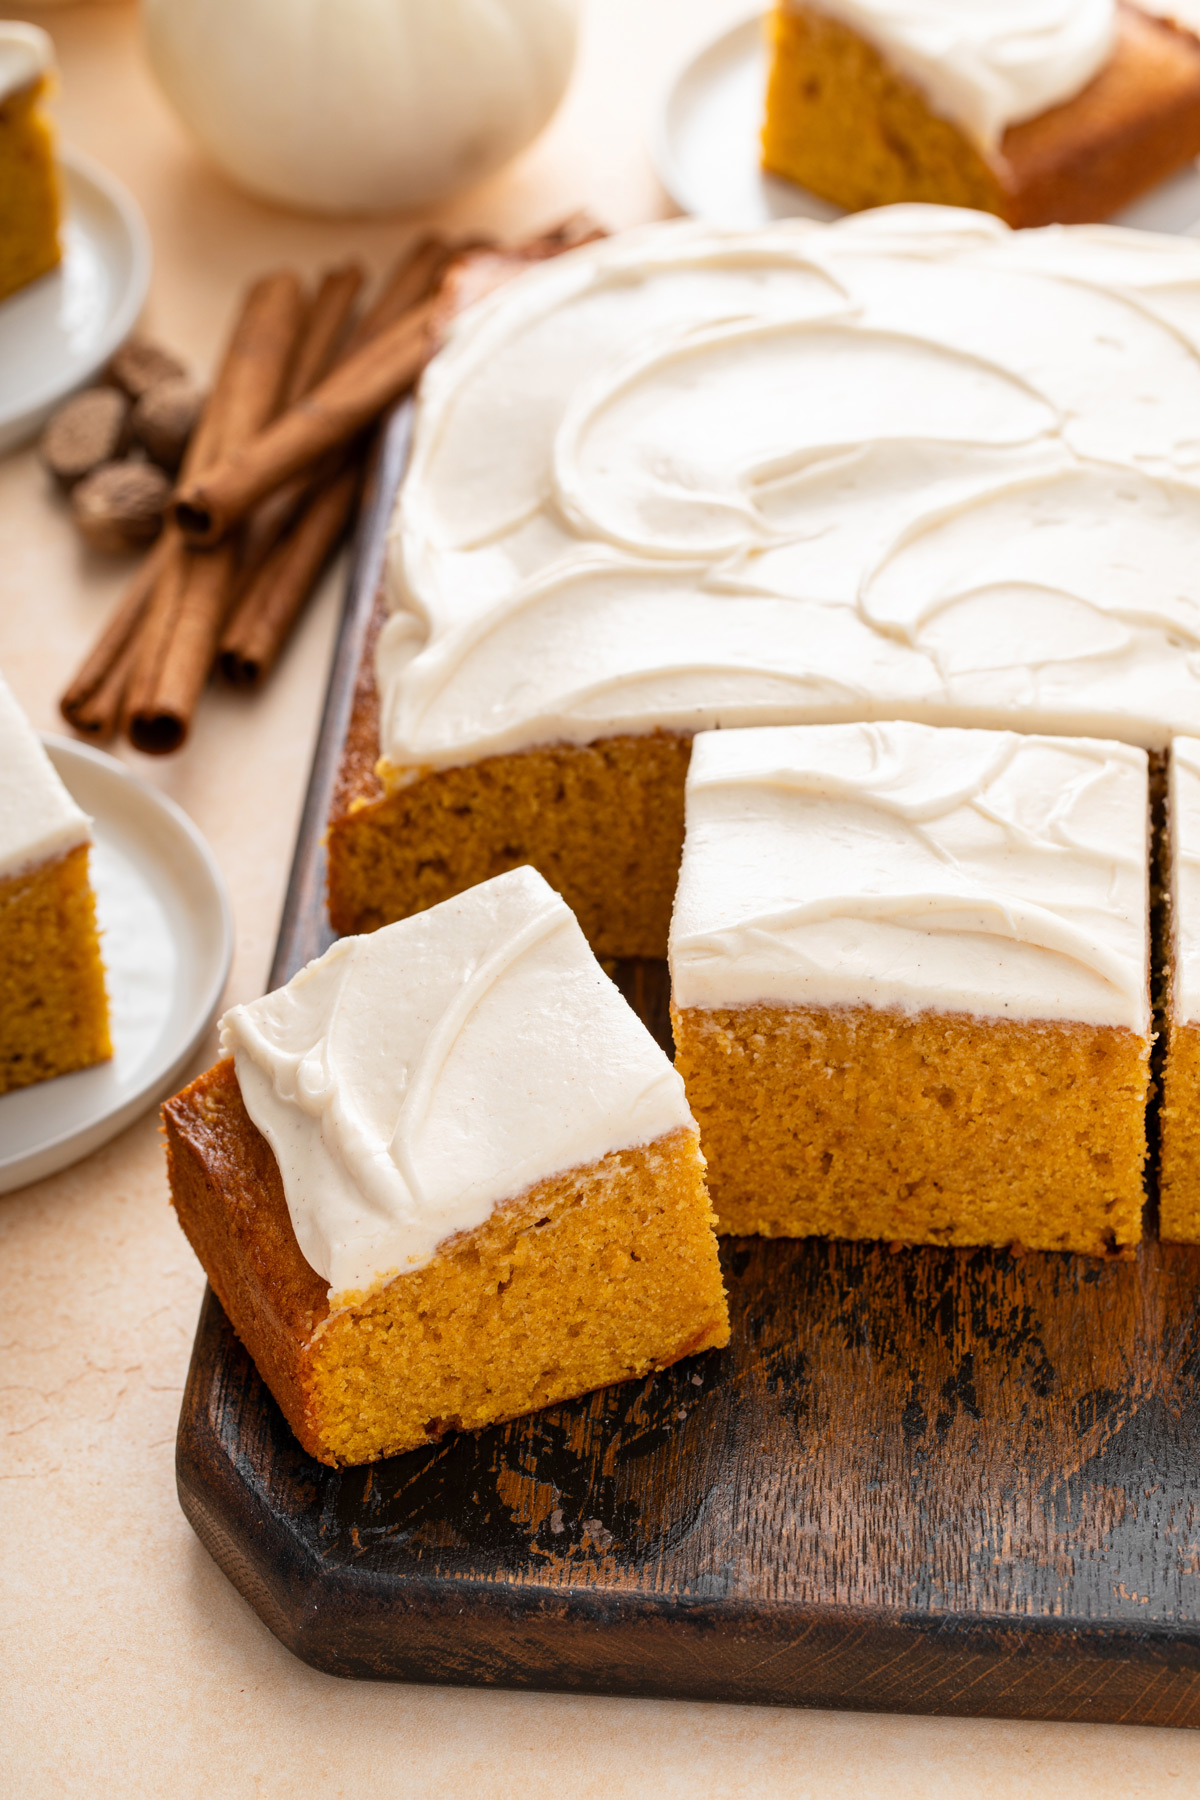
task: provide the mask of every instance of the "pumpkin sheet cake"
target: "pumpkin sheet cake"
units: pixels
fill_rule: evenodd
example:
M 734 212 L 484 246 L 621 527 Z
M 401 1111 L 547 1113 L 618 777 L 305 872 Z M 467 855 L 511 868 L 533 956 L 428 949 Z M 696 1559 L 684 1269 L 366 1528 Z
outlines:
M 1017 233 L 979 211 L 897 206 L 823 225 L 794 220 L 747 232 L 676 220 L 589 245 L 532 269 L 463 316 L 423 380 L 410 465 L 391 532 L 385 615 L 357 697 L 329 833 L 329 912 L 339 932 L 369 931 L 524 862 L 536 867 L 569 903 L 599 955 L 664 955 L 682 843 L 684 787 L 692 735 L 708 729 L 902 719 L 933 726 L 1114 739 L 1160 754 L 1173 734 L 1200 735 L 1200 245 L 1181 238 L 1083 225 Z

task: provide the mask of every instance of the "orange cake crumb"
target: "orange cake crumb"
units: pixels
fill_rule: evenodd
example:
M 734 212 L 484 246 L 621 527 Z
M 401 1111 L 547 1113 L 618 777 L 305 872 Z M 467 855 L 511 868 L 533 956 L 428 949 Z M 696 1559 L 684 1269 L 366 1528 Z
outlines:
M 1132 1248 L 1141 1238 L 1148 1046 L 1130 1030 L 928 1013 L 910 1016 L 864 1008 L 821 1009 L 750 1006 L 727 1009 L 673 1009 L 678 1064 L 700 1127 L 719 1232 L 776 1236 L 818 1235 L 953 1245 L 1021 1243 L 1030 1248 L 1102 1254 Z
M 0 878 L 0 1094 L 107 1060 L 113 1054 L 93 895 L 88 872 L 89 847 L 81 844 L 64 855 L 9 878 Z
M 1159 1232 L 1164 1241 L 1200 1243 L 1200 1023 L 1171 1023 L 1168 1028 L 1160 1111 L 1159 1202 Z

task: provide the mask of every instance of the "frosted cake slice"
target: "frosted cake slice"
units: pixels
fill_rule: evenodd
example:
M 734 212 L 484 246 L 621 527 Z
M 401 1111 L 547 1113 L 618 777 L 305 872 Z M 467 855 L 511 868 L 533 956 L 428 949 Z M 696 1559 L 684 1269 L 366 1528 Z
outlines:
M 679 1076 L 593 957 L 571 912 L 539 875 L 524 867 L 369 936 L 341 940 L 276 993 L 228 1012 L 221 1024 L 225 1059 L 165 1106 L 170 1178 L 176 1212 L 228 1315 L 305 1449 L 329 1465 L 363 1463 L 638 1376 L 728 1340 L 728 1317 L 696 1129 Z
M 892 724 L 704 732 L 696 738 L 688 783 L 685 849 L 671 932 L 672 1008 L 679 1066 L 699 1126 L 720 1231 L 952 1244 L 1005 1244 L 1102 1254 L 1139 1242 L 1151 1025 L 1148 986 L 1148 781 L 1146 752 L 1117 743 Z
M 910 200 L 977 207 L 1019 226 L 1105 219 L 1195 156 L 1200 145 L 1200 42 L 1168 17 L 1170 5 L 1119 4 L 1117 0 L 921 0 L 914 5 L 888 0 L 779 0 L 771 17 L 772 62 L 762 137 L 764 166 L 851 210 Z
M 55 134 L 44 104 L 55 78 L 54 47 L 49 34 L 37 26 L 20 21 L 0 19 L 0 302 L 60 264 L 60 186 L 55 154 Z
M 42 745 L 6 684 L 0 677 L 0 1094 L 95 1064 L 112 1056 L 106 993 L 89 869 L 90 823 L 60 780 Z

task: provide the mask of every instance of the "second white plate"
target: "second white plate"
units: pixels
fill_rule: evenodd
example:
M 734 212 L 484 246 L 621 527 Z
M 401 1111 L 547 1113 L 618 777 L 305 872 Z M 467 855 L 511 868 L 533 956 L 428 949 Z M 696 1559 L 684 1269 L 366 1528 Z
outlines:
M 800 217 L 827 220 L 840 216 L 841 209 L 780 178 L 765 174 L 759 163 L 759 142 L 768 62 L 762 14 L 757 11 L 706 46 L 687 63 L 673 81 L 662 108 L 653 147 L 659 176 L 675 203 L 685 212 L 727 226 L 756 226 L 777 218 Z M 1200 221 L 1200 169 L 1192 165 L 1118 215 L 1115 223 L 1176 234 L 1196 235 Z
M 60 267 L 0 303 L 0 451 L 7 450 L 35 433 L 61 398 L 92 378 L 131 332 L 145 303 L 152 268 L 149 238 L 142 216 L 128 192 L 105 170 L 78 152 L 65 148 L 61 158 L 64 192 L 63 259 Z
M 213 1019 L 228 975 L 233 945 L 232 914 L 219 868 L 199 832 L 178 807 L 105 754 L 63 738 L 45 736 L 46 747 L 67 788 L 93 820 L 92 880 L 96 891 L 115 1047 L 112 1062 L 14 1091 L 0 1098 L 0 1194 L 44 1177 L 92 1152 L 174 1088 Z

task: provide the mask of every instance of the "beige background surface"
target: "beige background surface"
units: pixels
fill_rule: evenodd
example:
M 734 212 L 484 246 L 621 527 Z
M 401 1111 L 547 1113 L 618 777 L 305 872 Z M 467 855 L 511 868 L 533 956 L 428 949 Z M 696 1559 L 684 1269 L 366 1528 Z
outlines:
M 1180 1732 L 895 1718 L 345 1684 L 306 1669 L 275 1642 L 200 1549 L 176 1505 L 173 1436 L 203 1278 L 169 1211 L 155 1120 L 148 1118 L 67 1174 L 0 1201 L 0 1791 L 4 1796 L 425 1796 L 654 1796 L 656 1800 L 877 1796 L 1097 1797 L 1200 1793 L 1200 1737 Z M 352 249 L 382 267 L 414 228 L 414 221 L 332 225 L 276 212 L 239 197 L 189 149 L 142 70 L 133 9 L 124 5 L 29 11 L 55 33 L 63 71 L 63 132 L 119 174 L 145 208 L 157 255 L 149 325 L 207 371 L 242 280 L 281 260 L 311 269 Z M 324 678 L 336 596 L 331 582 L 261 700 L 210 695 L 186 753 L 165 764 L 126 756 L 183 805 L 209 837 L 231 888 L 238 929 L 229 1000 L 257 995 L 266 975 Z M 532 152 L 442 218 L 520 235 L 584 204 L 615 227 L 668 211 L 644 150 L 644 130 L 674 59 L 744 6 L 744 0 L 592 0 L 577 81 L 560 116 Z M 56 696 L 122 583 L 121 569 L 81 551 L 30 452 L 0 460 L 0 663 L 38 726 L 57 728 Z

